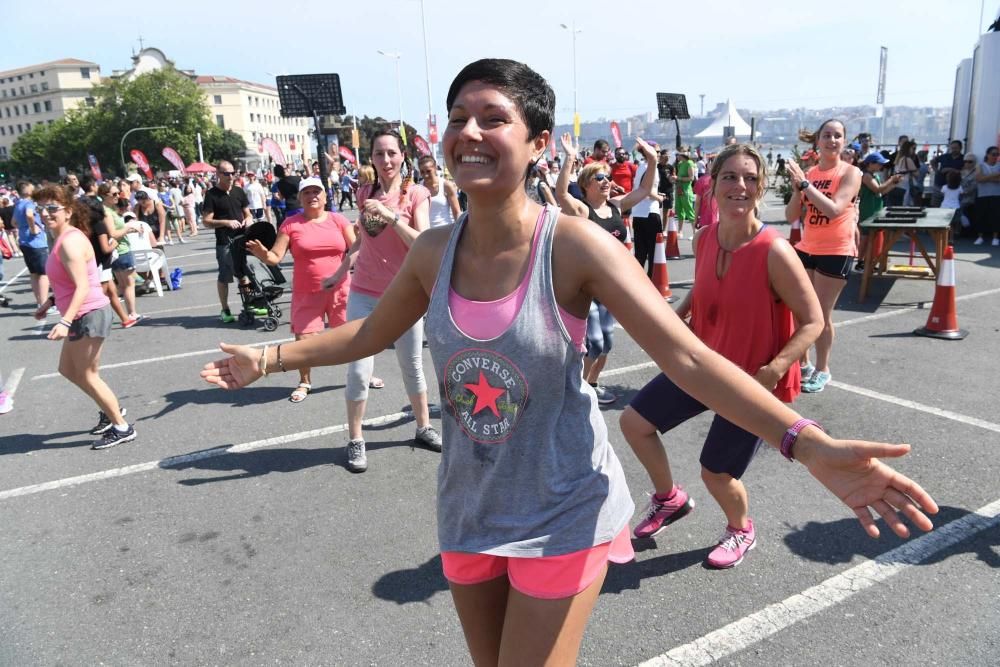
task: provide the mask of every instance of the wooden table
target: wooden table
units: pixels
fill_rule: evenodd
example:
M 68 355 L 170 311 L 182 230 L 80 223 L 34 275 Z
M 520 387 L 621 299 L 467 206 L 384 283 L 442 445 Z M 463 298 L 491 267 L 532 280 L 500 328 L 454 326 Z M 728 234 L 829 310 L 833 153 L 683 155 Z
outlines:
M 952 209 L 926 208 L 926 217 L 918 218 L 916 222 L 896 222 L 879 218 L 884 216 L 884 210 L 860 223 L 861 232 L 869 234 L 864 260 L 865 264 L 859 294 L 859 302 L 863 302 L 867 295 L 870 280 L 875 275 L 881 277 L 887 271 L 890 251 L 895 243 L 903 237 L 911 239 L 930 270 L 933 276 L 914 276 L 894 273 L 892 277 L 919 278 L 936 278 L 945 247 L 948 242 L 951 221 L 954 213 Z M 933 257 L 928 253 L 921 239 L 921 233 L 926 233 L 934 244 Z M 875 258 L 876 234 L 881 231 L 885 236 L 880 255 Z

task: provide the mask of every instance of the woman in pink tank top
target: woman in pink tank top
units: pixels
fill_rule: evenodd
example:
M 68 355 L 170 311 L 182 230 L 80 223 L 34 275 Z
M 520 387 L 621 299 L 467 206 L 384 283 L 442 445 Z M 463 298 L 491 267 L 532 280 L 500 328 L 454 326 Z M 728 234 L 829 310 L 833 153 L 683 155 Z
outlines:
M 822 311 L 802 263 L 784 238 L 757 218 L 755 211 L 764 194 L 767 181 L 764 159 L 749 143 L 725 148 L 712 164 L 710 187 L 701 196 L 712 196 L 719 211 L 719 221 L 697 230 L 692 247 L 696 251 L 695 283 L 676 310 L 682 319 L 690 316 L 691 330 L 710 348 L 729 360 L 784 402 L 791 402 L 799 392 L 799 359 L 822 331 Z M 708 409 L 662 373 L 642 389 L 619 418 L 623 434 L 649 475 L 655 489 L 642 521 L 635 527 L 636 538 L 652 538 L 695 506 L 685 489 L 675 485 L 669 462 L 657 432 L 663 433 Z M 741 478 L 760 446 L 758 437 L 716 414 L 701 451 L 702 479 L 727 518 L 727 526 L 705 562 L 712 568 L 728 568 L 737 565 L 756 543 L 756 531 L 749 516 L 748 495 Z
M 805 174 L 795 161 L 788 161 L 787 168 L 794 186 L 792 197 L 786 208 L 786 218 L 790 220 L 798 218 L 804 207 L 803 238 L 795 247 L 809 275 L 823 310 L 824 327 L 815 344 L 815 367 L 809 361 L 808 351 L 802 358 L 802 390 L 810 393 L 822 391 L 831 378 L 829 364 L 834 336 L 832 312 L 857 257 L 856 235 L 858 218 L 857 206 L 862 174 L 859 169 L 841 159 L 846 140 L 845 126 L 840 120 L 831 119 L 824 122 L 815 133 L 800 133 L 800 139 L 811 143 L 820 160 Z
M 43 221 L 55 240 L 46 265 L 46 270 L 54 296 L 41 305 L 35 313 L 36 319 L 42 319 L 53 304 L 58 308 L 61 318 L 48 334 L 50 340 L 64 340 L 58 371 L 96 402 L 99 408 L 99 423 L 89 431 L 100 436 L 92 445 L 92 449 L 103 449 L 136 439 L 135 429 L 124 420 L 124 413 L 114 393 L 99 375 L 100 354 L 112 322 L 110 303 L 102 288 L 92 245 L 88 236 L 89 214 L 85 206 L 64 189 L 52 186 L 41 189 L 34 195 Z

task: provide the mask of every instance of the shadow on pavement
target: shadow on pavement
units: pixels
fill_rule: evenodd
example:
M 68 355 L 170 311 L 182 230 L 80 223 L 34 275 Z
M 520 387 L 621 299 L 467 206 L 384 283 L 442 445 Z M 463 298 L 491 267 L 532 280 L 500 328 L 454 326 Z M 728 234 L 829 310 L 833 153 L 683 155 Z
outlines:
M 189 405 L 227 405 L 233 407 L 243 407 L 251 405 L 259 405 L 279 401 L 286 401 L 295 386 L 291 384 L 286 387 L 262 386 L 245 387 L 233 393 L 206 385 L 206 389 L 188 389 L 171 392 L 163 395 L 166 404 L 159 412 L 136 419 L 137 422 L 158 418 Z M 310 396 L 336 390 L 342 389 L 345 385 L 325 385 L 311 390 Z M 294 383 L 294 377 L 290 378 Z
M 173 463 L 168 459 L 161 463 L 160 468 L 168 470 L 198 470 L 228 472 L 232 473 L 218 476 L 181 479 L 178 483 L 187 486 L 196 486 L 208 483 L 221 482 L 253 478 L 273 473 L 291 473 L 322 465 L 330 465 L 347 469 L 346 433 L 334 435 L 333 445 L 314 449 L 298 448 L 267 448 L 246 452 L 210 456 L 192 461 Z M 396 447 L 417 447 L 411 439 L 401 441 L 371 442 L 366 443 L 366 450 L 369 455 L 380 450 Z
M 609 568 L 601 593 L 619 594 L 626 590 L 638 590 L 643 579 L 658 577 L 703 564 L 714 545 L 703 548 L 667 554 L 649 559 L 635 560 L 622 564 L 609 563 Z M 633 539 L 633 547 L 637 554 L 656 547 L 655 539 Z
M 827 523 L 809 522 L 803 527 L 788 534 L 784 539 L 785 544 L 797 556 L 817 562 L 831 564 L 849 563 L 857 555 L 874 559 L 899 546 L 909 542 L 923 534 L 911 527 L 911 538 L 905 540 L 898 537 L 880 519 L 879 526 L 881 536 L 877 541 L 869 538 L 855 518 L 846 518 Z M 1000 545 L 1000 520 L 994 519 L 990 528 L 978 532 L 920 562 L 921 565 L 939 563 L 954 555 L 969 552 L 971 545 L 976 544 L 976 552 L 980 560 L 994 568 L 1000 568 L 1000 553 L 997 549 Z M 931 517 L 935 527 L 940 527 L 970 514 L 968 509 L 945 506 L 941 506 L 938 515 Z
M 372 588 L 373 594 L 380 599 L 393 601 L 400 605 L 410 603 L 427 601 L 436 594 L 448 590 L 448 584 L 443 575 L 443 569 L 440 555 L 436 555 L 424 563 L 414 568 L 394 571 L 385 574 L 376 581 Z
M 0 455 L 22 454 L 40 450 L 64 449 L 69 448 L 88 448 L 99 437 L 89 434 L 86 428 L 78 431 L 42 434 L 32 434 L 24 433 L 0 438 Z M 53 442 L 68 437 L 74 437 L 71 442 Z

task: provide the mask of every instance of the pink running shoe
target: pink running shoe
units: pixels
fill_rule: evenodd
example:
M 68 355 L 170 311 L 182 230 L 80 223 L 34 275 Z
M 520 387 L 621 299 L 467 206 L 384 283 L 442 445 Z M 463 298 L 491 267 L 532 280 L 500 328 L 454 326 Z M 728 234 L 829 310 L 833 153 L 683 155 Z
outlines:
M 664 530 L 667 526 L 688 514 L 695 506 L 694 502 L 680 486 L 675 486 L 675 492 L 673 497 L 666 501 L 660 501 L 656 499 L 655 494 L 650 494 L 650 501 L 644 513 L 646 518 L 637 525 L 633 532 L 636 538 L 649 538 L 654 537 Z
M 706 562 L 710 567 L 721 569 L 732 568 L 739 564 L 743 561 L 745 554 L 756 546 L 756 537 L 753 522 L 748 519 L 748 528 L 741 530 L 727 526 L 718 544 L 708 555 Z
M 5 391 L 0 391 L 0 414 L 5 414 L 11 411 L 13 407 L 13 398 Z

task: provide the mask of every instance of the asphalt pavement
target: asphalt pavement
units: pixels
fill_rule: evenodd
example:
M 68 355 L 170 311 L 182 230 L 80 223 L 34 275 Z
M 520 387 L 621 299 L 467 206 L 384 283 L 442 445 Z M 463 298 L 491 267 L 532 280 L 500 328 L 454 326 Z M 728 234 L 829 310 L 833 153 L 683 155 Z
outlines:
M 16 404 L 0 421 L 0 665 L 467 665 L 470 661 L 445 581 L 437 548 L 434 492 L 439 455 L 416 445 L 402 380 L 391 349 L 378 355 L 375 369 L 387 388 L 370 392 L 367 474 L 346 471 L 345 368 L 314 369 L 314 392 L 300 405 L 287 401 L 298 374 L 275 375 L 236 393 L 203 384 L 197 374 L 221 341 L 258 344 L 288 338 L 288 294 L 282 297 L 283 321 L 277 332 L 219 322 L 212 236 L 204 233 L 190 243 L 166 248 L 171 265 L 185 269 L 182 290 L 138 298 L 144 321 L 128 331 L 116 325 L 104 348 L 101 373 L 126 407 L 139 435 L 133 443 L 93 452 L 86 432 L 96 421 L 95 405 L 56 372 L 60 345 L 40 335 L 20 259 L 4 264 L 12 308 L 0 310 L 0 369 Z M 1000 376 L 1000 251 L 961 240 L 956 246 L 958 318 L 969 337 L 955 342 L 913 337 L 912 330 L 925 324 L 935 289 L 932 281 L 876 279 L 866 303 L 857 303 L 860 275 L 852 275 L 837 307 L 832 384 L 820 394 L 802 396 L 795 407 L 839 436 L 912 443 L 913 452 L 892 464 L 924 485 L 942 507 L 933 532 L 902 541 L 884 527 L 880 540 L 869 540 L 851 514 L 800 467 L 767 448 L 745 475 L 760 545 L 732 571 L 712 571 L 702 564 L 726 522 L 699 479 L 698 453 L 711 418 L 705 415 L 676 428 L 666 440 L 676 477 L 698 502 L 695 511 L 654 540 L 636 541 L 637 561 L 612 566 L 583 642 L 580 665 L 995 665 L 1000 648 L 1000 423 L 994 378 Z M 638 509 L 646 503 L 648 481 L 617 428 L 622 407 L 656 372 L 641 349 L 619 328 L 603 382 L 620 400 L 603 410 Z M 682 296 L 694 273 L 689 240 L 680 241 L 684 258 L 668 262 L 675 293 Z M 433 403 L 439 399 L 428 353 L 424 355 Z M 761 217 L 777 222 L 781 210 L 771 201 Z

